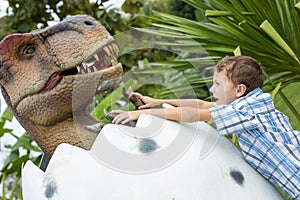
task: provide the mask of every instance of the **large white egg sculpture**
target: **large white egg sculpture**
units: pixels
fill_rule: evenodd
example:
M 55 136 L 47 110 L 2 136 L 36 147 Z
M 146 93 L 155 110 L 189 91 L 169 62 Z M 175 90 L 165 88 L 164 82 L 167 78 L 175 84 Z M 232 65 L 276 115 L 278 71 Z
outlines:
M 284 199 L 274 187 L 244 161 L 240 151 L 227 139 L 219 136 L 217 131 L 205 123 L 179 123 L 143 114 L 138 121 L 136 127 L 110 124 L 106 125 L 99 134 L 91 150 L 87 151 L 77 147 L 66 144 L 59 145 L 50 161 L 46 171 L 42 171 L 31 162 L 27 162 L 22 171 L 23 200 L 150 200 L 280 200 Z

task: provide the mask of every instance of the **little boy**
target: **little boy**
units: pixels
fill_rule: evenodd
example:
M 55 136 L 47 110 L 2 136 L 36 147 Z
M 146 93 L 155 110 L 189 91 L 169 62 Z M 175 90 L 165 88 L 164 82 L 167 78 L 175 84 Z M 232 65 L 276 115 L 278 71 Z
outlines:
M 261 88 L 263 84 L 263 75 L 260 66 L 256 60 L 250 57 L 244 56 L 233 56 L 224 58 L 216 64 L 213 80 L 213 84 L 210 91 L 217 102 L 214 103 L 196 99 L 185 99 L 158 100 L 135 93 L 137 97 L 141 98 L 145 105 L 139 107 L 137 111 L 126 112 L 118 110 L 112 111 L 119 114 L 114 118 L 113 123 L 126 123 L 132 120 L 137 120 L 140 114 L 149 114 L 168 119 L 178 121 L 190 122 L 201 121 L 208 121 L 213 120 L 221 135 L 231 134 L 236 133 L 244 157 L 247 162 L 267 179 L 284 190 L 292 199 L 300 199 L 300 132 L 293 130 L 286 116 L 275 109 L 270 95 L 262 92 Z M 164 103 L 171 104 L 175 108 L 139 110 Z

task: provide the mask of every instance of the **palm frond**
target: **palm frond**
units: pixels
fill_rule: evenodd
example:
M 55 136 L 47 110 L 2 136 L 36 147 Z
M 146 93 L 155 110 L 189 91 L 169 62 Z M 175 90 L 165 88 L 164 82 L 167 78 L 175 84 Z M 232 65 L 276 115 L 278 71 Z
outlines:
M 192 55 L 196 49 L 184 42 L 190 39 L 197 42 L 208 54 L 201 54 L 201 58 L 210 56 L 221 57 L 238 53 L 251 56 L 259 60 L 269 77 L 264 88 L 267 91 L 272 91 L 281 82 L 279 93 L 282 88 L 291 83 L 300 81 L 300 64 L 299 60 L 300 54 L 300 2 L 297 0 L 229 0 L 225 1 L 213 0 L 182 0 L 195 8 L 200 13 L 205 13 L 206 19 L 203 21 L 195 21 L 164 13 L 157 12 L 152 18 L 151 16 L 153 26 L 160 28 L 155 34 L 160 34 L 170 32 L 176 32 L 175 36 L 179 36 L 183 42 L 180 44 L 172 44 L 173 47 L 177 46 Z M 174 63 L 172 65 L 166 64 L 166 66 L 173 67 L 184 70 L 184 65 L 181 63 L 186 59 L 178 60 L 178 65 Z M 198 68 L 201 66 L 206 67 L 208 63 L 197 63 Z M 164 34 L 165 38 L 170 38 L 175 35 L 170 34 Z
M 157 13 L 152 17 L 153 23 L 152 25 L 170 31 L 182 32 L 186 37 L 191 38 L 196 41 L 212 56 L 219 56 L 232 55 L 237 46 L 243 54 L 251 56 L 259 60 L 262 64 L 268 74 L 272 77 L 273 74 L 284 72 L 290 72 L 296 75 L 300 74 L 300 65 L 299 61 L 300 51 L 299 45 L 300 31 L 300 17 L 298 8 L 300 4 L 293 0 L 269 0 L 263 1 L 255 0 L 251 1 L 245 0 L 233 0 L 227 1 L 209 0 L 209 4 L 195 0 L 183 0 L 187 3 L 199 10 L 206 10 L 206 15 L 209 20 L 201 22 L 186 19 L 164 13 Z M 294 81 L 300 81 L 299 76 L 294 76 Z M 190 49 L 191 53 L 194 50 Z

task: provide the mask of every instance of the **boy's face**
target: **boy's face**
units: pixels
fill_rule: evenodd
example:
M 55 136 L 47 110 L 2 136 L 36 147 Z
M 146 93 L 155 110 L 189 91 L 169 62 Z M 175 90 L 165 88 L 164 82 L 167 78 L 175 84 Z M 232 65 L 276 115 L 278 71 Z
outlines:
M 227 78 L 229 77 L 226 76 L 226 71 L 224 70 L 220 71 L 222 72 L 217 72 L 216 69 L 213 78 L 213 84 L 211 88 L 210 87 L 210 92 L 211 92 L 213 96 L 216 100 L 217 105 L 226 105 L 231 103 L 238 98 L 237 91 L 238 93 L 238 88 L 234 86 L 233 82 Z

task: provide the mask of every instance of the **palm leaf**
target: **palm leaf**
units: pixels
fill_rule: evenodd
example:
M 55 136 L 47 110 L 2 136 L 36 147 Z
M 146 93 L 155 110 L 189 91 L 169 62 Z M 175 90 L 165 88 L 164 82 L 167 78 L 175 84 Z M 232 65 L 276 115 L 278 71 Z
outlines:
M 183 42 L 191 39 L 195 41 L 207 51 L 207 55 L 201 55 L 201 57 L 210 56 L 221 57 L 238 53 L 251 56 L 259 60 L 269 77 L 264 88 L 267 91 L 272 91 L 280 83 L 279 95 L 282 88 L 291 83 L 300 81 L 300 65 L 299 61 L 300 51 L 300 5 L 298 0 L 231 0 L 224 1 L 214 0 L 198 1 L 200 0 L 183 0 L 192 6 L 201 13 L 205 13 L 206 17 L 206 21 L 195 21 L 164 13 L 157 12 L 151 19 L 153 26 L 160 28 L 155 34 L 160 34 L 168 32 L 173 32 L 177 34 L 165 34 L 164 37 L 180 36 Z M 184 50 L 190 54 L 195 53 L 195 49 L 188 45 L 180 44 L 173 44 L 172 46 L 184 47 Z M 179 65 L 167 63 L 166 66 L 173 67 L 184 70 L 184 66 L 182 62 L 186 59 L 176 61 L 182 64 Z M 203 67 L 207 67 L 207 63 L 203 62 Z M 197 63 L 197 67 L 201 68 L 201 63 Z M 291 107 L 289 102 L 286 103 Z

